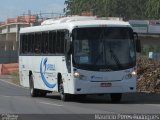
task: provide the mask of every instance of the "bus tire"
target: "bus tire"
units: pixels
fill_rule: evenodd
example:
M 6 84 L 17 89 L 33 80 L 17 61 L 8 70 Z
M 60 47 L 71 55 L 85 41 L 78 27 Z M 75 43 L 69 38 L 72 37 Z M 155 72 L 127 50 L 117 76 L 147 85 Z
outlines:
M 81 95 L 72 95 L 74 100 L 79 101 L 85 101 L 86 100 L 86 96 L 88 95 L 79 94 Z
M 31 97 L 38 97 L 38 92 L 37 94 L 38 91 L 34 88 L 33 75 L 30 75 L 29 78 L 29 82 L 30 88 L 29 86 L 30 90 L 29 88 L 30 92 Z
M 59 85 L 59 87 L 60 97 L 62 101 L 68 101 L 69 99 L 69 94 L 64 93 L 64 89 L 62 81 Z
M 41 97 L 45 97 L 47 93 L 47 91 L 43 90 L 39 90 L 39 96 Z
M 111 102 L 114 103 L 119 103 L 120 102 L 122 97 L 122 93 L 112 93 L 110 94 L 111 100 Z

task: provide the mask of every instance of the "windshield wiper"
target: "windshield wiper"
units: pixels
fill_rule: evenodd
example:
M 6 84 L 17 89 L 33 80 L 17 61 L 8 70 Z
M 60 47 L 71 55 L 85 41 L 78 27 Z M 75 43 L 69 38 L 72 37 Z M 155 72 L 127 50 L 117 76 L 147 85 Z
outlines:
M 102 30 L 102 33 L 101 31 L 100 36 L 98 40 L 100 45 L 101 43 L 102 45 L 102 49 L 100 53 L 101 54 L 98 54 L 94 62 L 94 64 L 98 64 L 97 63 L 99 59 L 103 54 L 104 50 L 104 40 L 103 42 L 104 34 L 104 30 Z
M 121 69 L 122 67 L 120 62 L 118 58 L 115 54 L 111 48 L 111 45 L 109 45 L 110 51 L 110 53 L 118 67 Z
M 103 51 L 101 51 L 101 53 L 97 56 L 95 61 L 94 62 L 95 66 L 96 65 L 98 61 L 101 56 L 102 54 L 103 56 Z

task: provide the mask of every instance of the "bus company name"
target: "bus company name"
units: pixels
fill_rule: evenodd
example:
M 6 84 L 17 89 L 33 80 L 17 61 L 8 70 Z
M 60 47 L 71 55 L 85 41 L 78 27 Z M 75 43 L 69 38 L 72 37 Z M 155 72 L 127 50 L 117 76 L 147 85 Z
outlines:
M 48 64 L 48 59 L 46 58 L 44 59 L 42 59 L 44 68 L 44 72 L 47 71 L 52 71 L 56 70 L 55 64 Z M 41 61 L 41 65 L 42 67 L 42 63 Z
M 45 85 L 49 88 L 53 88 L 57 85 L 55 83 L 53 84 L 49 83 L 48 80 L 45 75 L 46 70 L 51 70 L 51 71 L 55 70 L 55 65 L 53 64 L 47 64 L 48 60 L 47 58 L 43 59 L 43 57 L 40 64 L 40 71 L 41 77 Z
M 46 70 L 53 71 L 55 70 L 55 64 L 46 64 Z

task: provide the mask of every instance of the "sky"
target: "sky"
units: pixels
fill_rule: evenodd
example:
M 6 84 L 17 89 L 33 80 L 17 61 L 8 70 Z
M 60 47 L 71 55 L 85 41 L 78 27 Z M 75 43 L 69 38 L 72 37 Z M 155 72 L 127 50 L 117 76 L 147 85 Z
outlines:
M 0 21 L 4 21 L 8 18 L 13 18 L 17 16 L 23 15 L 24 13 L 27 14 L 30 9 L 31 13 L 36 14 L 41 12 L 44 13 L 52 13 L 50 12 L 59 13 L 63 13 L 63 10 L 65 6 L 64 3 L 65 0 L 0 0 Z

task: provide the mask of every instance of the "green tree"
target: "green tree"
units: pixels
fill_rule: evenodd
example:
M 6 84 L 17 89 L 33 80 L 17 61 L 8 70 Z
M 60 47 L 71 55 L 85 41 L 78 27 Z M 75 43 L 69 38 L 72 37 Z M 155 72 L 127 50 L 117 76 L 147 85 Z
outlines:
M 159 19 L 160 17 L 160 1 L 158 0 L 148 0 L 147 5 L 146 9 L 147 7 L 146 12 L 146 13 L 148 16 L 148 18 L 153 19 Z
M 81 12 L 86 11 L 91 11 L 95 14 L 94 15 L 106 17 L 122 17 L 126 20 L 133 19 L 146 19 L 150 18 L 159 19 L 160 17 L 160 1 L 158 0 L 66 0 L 65 3 L 66 4 L 65 13 L 68 15 L 75 15 L 75 14 L 79 15 Z

